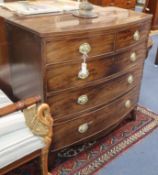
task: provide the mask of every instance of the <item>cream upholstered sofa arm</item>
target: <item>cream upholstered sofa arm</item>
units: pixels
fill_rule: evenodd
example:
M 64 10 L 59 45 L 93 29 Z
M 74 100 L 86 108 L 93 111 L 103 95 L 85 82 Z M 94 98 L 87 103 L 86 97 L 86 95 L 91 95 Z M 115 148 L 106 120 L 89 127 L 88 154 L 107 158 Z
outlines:
M 1 156 L 0 163 L 0 174 L 3 174 L 14 168 L 18 166 L 19 161 L 21 166 L 21 162 L 25 162 L 29 161 L 31 156 L 34 152 L 38 152 L 41 159 L 42 175 L 48 175 L 48 169 L 47 164 L 49 147 L 51 143 L 52 137 L 52 132 L 53 120 L 50 114 L 50 110 L 48 104 L 38 104 L 41 98 L 37 97 L 32 97 L 23 101 L 18 102 L 13 104 L 9 98 L 0 90 L 0 158 Z M 23 109 L 23 112 L 19 111 Z

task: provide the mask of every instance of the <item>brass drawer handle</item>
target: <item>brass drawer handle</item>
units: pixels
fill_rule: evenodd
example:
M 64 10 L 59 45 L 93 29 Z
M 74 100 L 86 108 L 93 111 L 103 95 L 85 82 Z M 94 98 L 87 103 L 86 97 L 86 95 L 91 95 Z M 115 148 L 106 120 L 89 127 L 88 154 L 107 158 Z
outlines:
M 88 128 L 88 123 L 85 123 L 83 124 L 78 127 L 78 131 L 79 133 L 83 133 L 87 132 L 87 131 L 89 127 Z
M 86 95 L 80 95 L 82 96 L 78 97 L 77 103 L 81 105 L 83 105 L 87 103 L 88 101 L 88 96 Z
M 137 29 L 137 32 L 136 30 L 133 36 L 133 38 L 135 41 L 139 41 L 140 39 L 140 33 Z
M 150 12 L 150 9 L 149 8 L 145 8 L 146 13 L 147 12 Z
M 125 106 L 126 108 L 130 108 L 131 106 L 132 105 L 130 100 L 128 100 L 125 102 Z
M 127 82 L 130 84 L 132 84 L 134 80 L 134 79 L 133 75 L 129 75 L 127 79 Z
M 86 63 L 82 63 L 81 65 L 81 69 L 78 74 L 78 78 L 80 79 L 84 79 L 88 78 L 89 74 L 89 69 L 88 71 L 87 64 Z
M 134 62 L 138 59 L 137 58 L 136 52 L 132 52 L 130 56 L 130 60 L 133 62 Z
M 91 51 L 91 47 L 90 44 L 86 43 L 82 43 L 84 44 L 81 44 L 79 48 L 79 52 L 84 55 L 89 55 L 87 54 Z

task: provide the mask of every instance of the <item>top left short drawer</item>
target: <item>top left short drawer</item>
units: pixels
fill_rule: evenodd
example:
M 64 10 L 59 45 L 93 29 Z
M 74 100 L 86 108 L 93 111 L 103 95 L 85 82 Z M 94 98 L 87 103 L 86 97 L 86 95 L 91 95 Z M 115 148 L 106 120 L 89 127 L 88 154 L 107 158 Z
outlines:
M 79 51 L 79 48 L 85 43 L 87 43 L 91 48 L 91 50 L 88 55 L 90 57 L 94 57 L 109 53 L 113 51 L 114 47 L 114 34 L 105 34 L 103 35 L 94 35 L 81 38 L 68 38 L 57 40 L 48 41 L 46 44 L 46 64 L 53 64 L 65 62 L 70 61 L 75 61 L 80 60 L 82 55 Z

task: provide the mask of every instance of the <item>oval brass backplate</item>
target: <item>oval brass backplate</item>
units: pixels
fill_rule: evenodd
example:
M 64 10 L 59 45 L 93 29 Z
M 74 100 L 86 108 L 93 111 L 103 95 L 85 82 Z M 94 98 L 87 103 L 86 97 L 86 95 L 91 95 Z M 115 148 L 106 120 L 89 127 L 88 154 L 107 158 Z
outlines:
M 84 44 L 81 44 L 79 48 L 79 52 L 84 55 L 89 55 L 87 54 L 91 51 L 91 47 L 90 44 L 86 43 L 82 43 Z
M 78 97 L 77 103 L 81 105 L 83 105 L 87 103 L 88 101 L 88 96 L 86 95 L 80 95 L 82 96 Z

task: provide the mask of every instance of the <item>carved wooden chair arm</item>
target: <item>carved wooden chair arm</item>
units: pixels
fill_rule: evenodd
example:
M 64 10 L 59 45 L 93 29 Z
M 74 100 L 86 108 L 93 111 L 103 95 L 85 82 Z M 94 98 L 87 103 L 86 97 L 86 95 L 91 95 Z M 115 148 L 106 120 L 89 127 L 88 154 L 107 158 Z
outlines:
M 42 175 L 47 175 L 49 174 L 48 169 L 48 157 L 49 147 L 50 147 L 53 135 L 53 119 L 51 115 L 49 106 L 48 105 L 44 103 L 40 104 L 37 103 L 41 101 L 41 99 L 39 96 L 35 96 L 35 97 L 28 98 L 24 100 L 20 101 L 16 103 L 11 104 L 7 106 L 0 108 L 0 117 L 8 116 L 6 115 L 9 114 L 19 110 L 22 110 L 25 120 L 27 127 L 31 129 L 32 133 L 35 135 L 40 136 L 40 138 L 44 143 L 44 147 L 42 148 L 41 149 L 40 155 L 41 159 Z M 4 172 L 8 172 L 5 169 L 4 167 Z
M 23 111 L 25 118 L 27 126 L 31 129 L 32 133 L 34 133 L 34 134 L 42 137 L 45 144 L 45 146 L 42 150 L 41 155 L 41 159 L 42 175 L 50 175 L 50 173 L 48 173 L 48 168 L 47 170 L 48 162 L 48 157 L 49 147 L 50 147 L 53 135 L 53 119 L 51 115 L 49 106 L 46 104 L 44 103 L 37 107 L 36 105 L 27 108 L 23 110 Z
M 44 137 L 49 135 L 50 138 L 50 132 L 52 136 L 52 133 L 53 119 L 51 115 L 49 106 L 46 104 L 44 103 L 38 106 L 36 105 L 33 105 L 29 107 L 24 109 L 23 111 L 25 118 L 27 126 L 29 127 L 34 134 L 39 136 Z
M 36 97 L 31 97 L 21 101 L 19 101 L 15 103 L 8 105 L 4 107 L 0 108 L 0 117 L 1 117 L 14 112 L 19 110 L 23 110 L 23 109 L 28 107 L 32 105 L 41 101 L 41 97 L 39 96 L 34 96 Z

